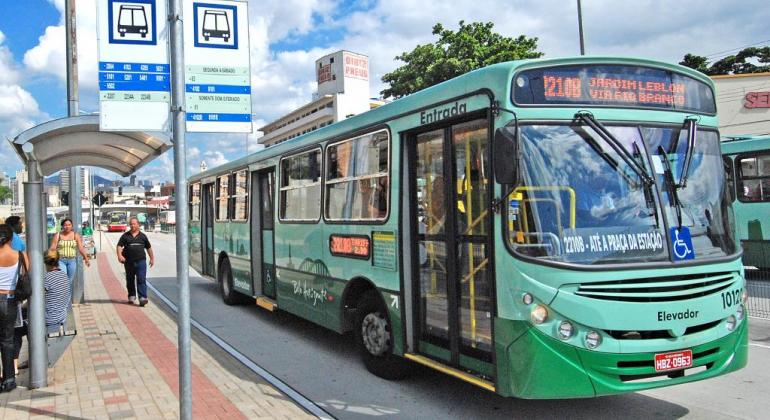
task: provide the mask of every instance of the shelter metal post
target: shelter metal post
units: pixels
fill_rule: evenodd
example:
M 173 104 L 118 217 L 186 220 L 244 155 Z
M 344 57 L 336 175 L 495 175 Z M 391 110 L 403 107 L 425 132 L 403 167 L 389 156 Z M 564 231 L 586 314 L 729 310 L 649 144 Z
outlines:
M 79 109 L 77 50 L 76 25 L 76 7 L 75 0 L 65 0 L 65 17 L 67 72 L 67 93 L 68 115 L 73 117 L 78 115 Z M 74 232 L 79 232 L 82 224 L 81 193 L 82 189 L 79 165 L 69 168 L 70 177 L 69 182 L 69 213 L 72 220 Z M 82 303 L 84 290 L 83 263 L 76 252 L 77 267 L 72 291 L 73 303 Z
M 47 231 L 48 222 L 47 217 L 47 213 L 48 195 L 45 191 L 44 182 L 43 182 L 41 190 L 42 190 L 40 206 L 41 210 L 41 216 L 42 224 L 41 235 L 43 247 L 43 253 L 49 246 Z
M 27 220 L 28 252 L 30 263 L 29 271 L 32 293 L 29 299 L 28 330 L 30 381 L 30 388 L 39 388 L 47 386 L 47 369 L 48 361 L 46 339 L 44 289 L 44 271 L 43 252 L 46 247 L 42 240 L 44 231 L 40 213 L 43 207 L 39 201 L 42 195 L 42 179 L 37 160 L 27 160 L 28 181 L 24 183 L 25 207 L 25 220 Z
M 185 94 L 182 0 L 168 0 L 170 31 L 170 65 L 172 84 L 172 99 L 171 104 L 173 115 L 172 123 L 174 156 L 174 166 L 176 217 L 177 225 L 183 228 L 176 230 L 176 261 L 179 290 L 178 315 L 179 392 L 180 418 L 186 420 L 192 419 L 191 353 L 190 318 L 189 254 L 188 243 L 188 218 L 186 172 L 186 148 L 185 139 L 186 125 L 184 94 Z

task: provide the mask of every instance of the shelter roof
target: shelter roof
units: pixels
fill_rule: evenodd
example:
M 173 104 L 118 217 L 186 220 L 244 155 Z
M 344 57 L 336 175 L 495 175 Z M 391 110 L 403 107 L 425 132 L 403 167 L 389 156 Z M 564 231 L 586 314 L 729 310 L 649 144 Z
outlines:
M 52 120 L 33 127 L 21 133 L 10 142 L 25 164 L 33 157 L 38 160 L 43 177 L 73 166 L 94 166 L 109 170 L 124 176 L 128 176 L 163 153 L 171 147 L 171 142 L 167 134 L 161 133 L 137 132 L 132 131 L 118 132 L 105 132 L 99 130 L 99 115 L 83 115 Z M 29 148 L 28 144 L 33 147 L 28 154 Z

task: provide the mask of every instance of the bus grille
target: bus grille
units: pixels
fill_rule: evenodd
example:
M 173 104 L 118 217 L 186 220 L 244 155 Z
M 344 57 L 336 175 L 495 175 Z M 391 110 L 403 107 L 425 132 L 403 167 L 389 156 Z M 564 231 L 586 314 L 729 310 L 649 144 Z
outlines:
M 654 360 L 647 358 L 643 360 L 633 360 L 621 361 L 617 363 L 617 368 L 618 378 L 624 382 L 651 382 L 684 376 L 711 369 L 719 356 L 719 346 L 693 354 L 693 366 L 684 370 L 664 372 L 654 372 Z
M 736 276 L 729 272 L 719 273 L 697 274 L 673 277 L 664 277 L 649 279 L 633 279 L 580 284 L 575 294 L 594 299 L 630 302 L 663 302 L 685 300 L 704 296 L 719 292 L 731 286 L 736 280 Z

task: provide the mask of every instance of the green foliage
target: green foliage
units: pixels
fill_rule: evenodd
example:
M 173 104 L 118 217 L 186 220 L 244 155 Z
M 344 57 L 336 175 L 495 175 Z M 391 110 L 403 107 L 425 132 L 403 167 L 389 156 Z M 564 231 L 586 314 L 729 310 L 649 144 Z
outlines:
M 758 73 L 770 71 L 770 47 L 751 47 L 741 50 L 738 54 L 725 57 L 709 65 L 707 57 L 698 56 L 691 54 L 686 54 L 680 64 L 697 70 L 709 75 L 720 75 L 737 74 Z M 756 58 L 757 64 L 748 61 L 753 58 Z
M 9 187 L 5 186 L 0 186 L 0 203 L 4 203 L 7 199 L 8 200 L 12 198 L 12 191 Z
M 466 24 L 461 20 L 457 32 L 445 28 L 439 23 L 433 27 L 432 34 L 440 36 L 437 42 L 416 46 L 411 52 L 405 52 L 395 58 L 407 63 L 382 77 L 383 82 L 389 83 L 390 87 L 380 92 L 385 97 L 401 97 L 453 78 L 470 71 L 496 63 L 520 59 L 539 58 L 544 54 L 537 51 L 537 38 L 528 38 L 523 35 L 515 38 L 505 37 L 493 31 L 494 24 L 490 22 L 485 23 L 477 22 Z

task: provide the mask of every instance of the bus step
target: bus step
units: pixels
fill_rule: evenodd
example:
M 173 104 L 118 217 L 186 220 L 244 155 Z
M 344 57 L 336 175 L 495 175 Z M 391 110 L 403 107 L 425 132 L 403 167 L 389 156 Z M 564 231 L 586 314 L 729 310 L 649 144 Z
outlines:
M 265 296 L 258 296 L 256 299 L 256 305 L 268 310 L 272 312 L 273 311 L 278 307 L 277 302 L 270 298 Z
M 497 391 L 496 390 L 494 383 L 480 378 L 471 374 L 443 364 L 432 359 L 416 354 L 406 353 L 404 357 L 417 363 L 439 371 L 493 392 Z

